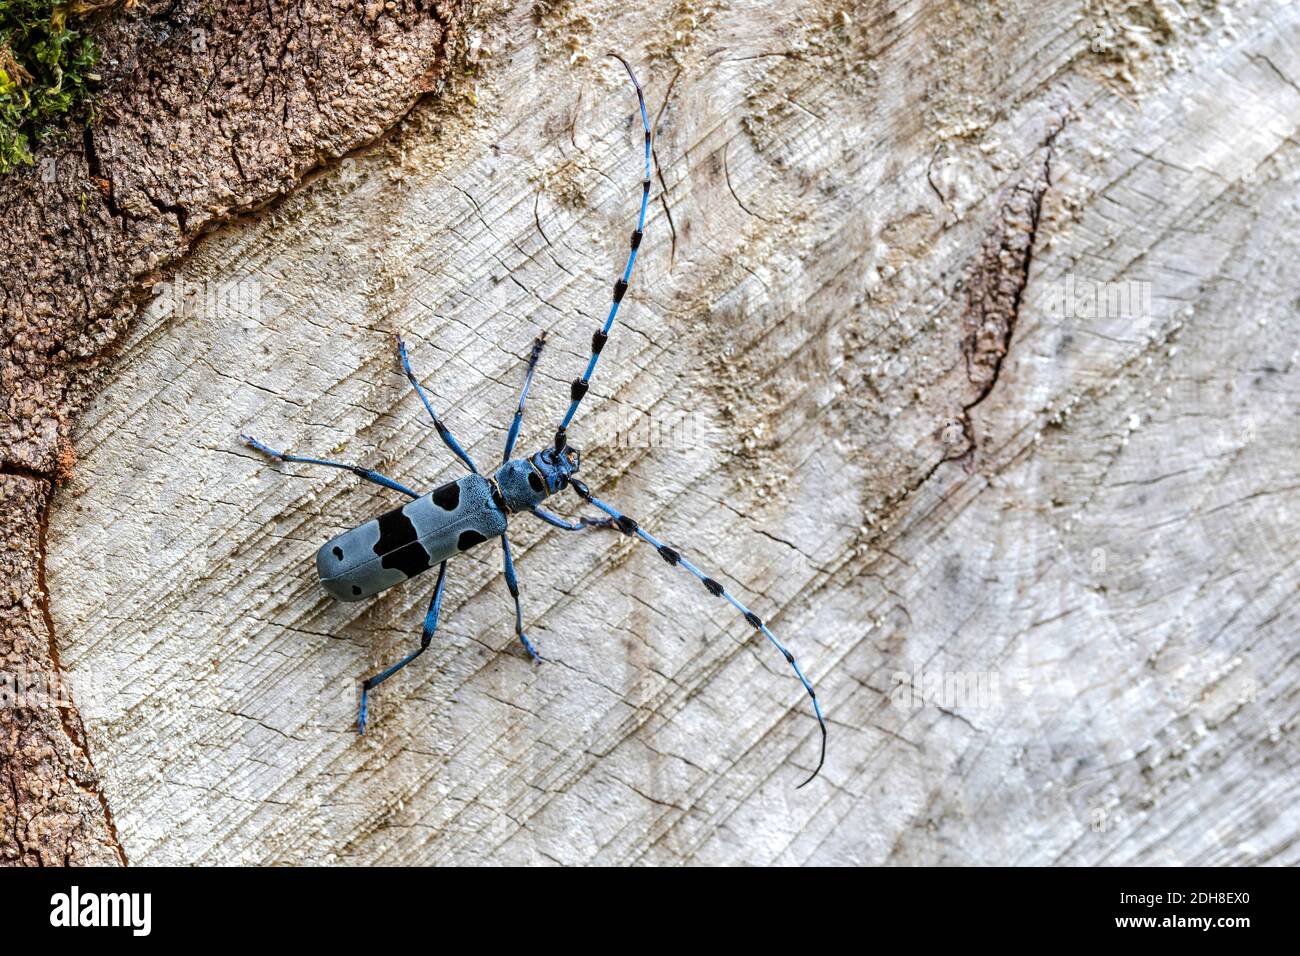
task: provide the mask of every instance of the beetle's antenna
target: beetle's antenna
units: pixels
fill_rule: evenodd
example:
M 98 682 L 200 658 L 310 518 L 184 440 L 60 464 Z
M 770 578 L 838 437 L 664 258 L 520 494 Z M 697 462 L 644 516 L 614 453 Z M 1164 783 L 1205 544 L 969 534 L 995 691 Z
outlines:
M 742 613 L 749 624 L 764 635 L 783 655 L 811 698 L 821 734 L 821 749 L 818 764 L 809 777 L 795 788 L 801 788 L 811 782 L 820 772 L 825 760 L 827 731 L 818 699 L 811 684 L 800 668 L 791 652 L 786 648 L 761 619 L 733 596 L 717 581 L 706 575 L 679 552 L 648 533 L 633 519 L 592 495 L 585 483 L 572 477 L 569 481 L 582 498 L 611 517 L 624 534 L 637 537 L 656 548 L 660 555 L 669 565 L 682 567 L 695 576 L 712 595 L 722 597 Z
M 593 334 L 590 359 L 582 376 L 571 383 L 571 404 L 555 435 L 555 450 L 562 453 L 567 443 L 567 429 L 588 389 L 591 378 L 615 320 L 621 302 L 627 290 L 644 231 L 651 180 L 651 129 L 642 89 L 629 63 L 619 54 L 611 52 L 608 56 L 615 58 L 624 66 L 635 88 L 644 129 L 644 174 L 642 184 L 643 191 L 637 227 L 631 236 L 630 250 L 622 276 L 616 281 L 613 291 L 613 301 L 603 327 Z

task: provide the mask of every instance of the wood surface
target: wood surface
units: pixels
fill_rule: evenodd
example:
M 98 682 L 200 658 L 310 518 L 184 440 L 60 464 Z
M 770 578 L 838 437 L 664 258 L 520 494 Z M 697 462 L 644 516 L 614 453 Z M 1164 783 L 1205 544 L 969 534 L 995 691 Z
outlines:
M 330 167 L 274 206 L 205 237 L 114 336 L 115 358 L 67 430 L 77 461 L 52 498 L 43 552 L 48 614 L 123 853 L 132 863 L 1085 864 L 1296 863 L 1297 318 L 1300 209 L 1300 7 L 1280 2 L 714 3 L 624 4 L 573 1 L 478 10 L 457 82 L 416 106 L 381 143 Z M 429 651 L 373 695 L 370 733 L 354 734 L 360 681 L 416 647 L 433 574 L 355 606 L 331 602 L 314 581 L 315 548 L 399 499 L 344 472 L 268 463 L 237 441 L 244 430 L 277 447 L 360 463 L 424 490 L 461 474 L 398 368 L 392 336 L 403 333 L 432 401 L 481 467 L 497 462 L 533 337 L 549 335 L 519 447 L 548 443 L 620 270 L 639 195 L 640 117 L 610 49 L 626 55 L 643 81 L 657 132 L 651 214 L 637 272 L 572 435 L 590 487 L 720 579 L 774 628 L 815 684 L 831 727 L 826 769 L 811 786 L 794 789 L 816 762 L 818 735 L 806 697 L 779 655 L 730 608 L 649 549 L 609 531 L 567 533 L 519 515 L 510 524 L 528 629 L 547 661 L 534 667 L 517 642 L 498 549 L 487 544 L 452 562 L 440 629 Z M 589 513 L 571 493 L 553 502 L 567 516 Z

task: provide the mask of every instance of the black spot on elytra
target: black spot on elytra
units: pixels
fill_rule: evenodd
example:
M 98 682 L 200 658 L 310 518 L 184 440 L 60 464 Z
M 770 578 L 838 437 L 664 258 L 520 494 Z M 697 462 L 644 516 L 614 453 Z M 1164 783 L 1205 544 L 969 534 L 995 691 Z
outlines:
M 410 578 L 430 567 L 429 554 L 422 544 L 415 542 L 382 556 L 381 565 L 385 568 L 390 568 L 398 570 Z
M 427 569 L 430 565 L 428 552 L 419 541 L 415 527 L 402 508 L 383 514 L 378 520 L 380 535 L 374 547 L 375 553 L 381 557 L 381 567 L 399 570 L 409 578 Z
M 462 532 L 458 539 L 457 548 L 463 552 L 470 548 L 487 540 L 483 535 L 473 529 Z
M 353 585 L 351 589 L 354 596 L 358 596 L 362 594 L 362 589 L 357 585 Z
M 446 511 L 453 511 L 459 506 L 461 490 L 458 482 L 450 482 L 436 489 L 432 494 L 432 500 L 438 507 Z
M 405 513 L 404 508 L 397 508 L 377 518 L 379 529 L 379 537 L 373 548 L 377 555 L 382 556 L 411 543 L 416 542 L 418 536 L 414 524 Z
M 338 546 L 334 546 L 332 549 L 333 554 L 337 560 L 343 560 L 344 556 L 342 549 Z
M 528 475 L 528 481 L 531 489 L 538 494 L 543 493 L 545 489 L 541 478 L 536 472 L 530 471 Z

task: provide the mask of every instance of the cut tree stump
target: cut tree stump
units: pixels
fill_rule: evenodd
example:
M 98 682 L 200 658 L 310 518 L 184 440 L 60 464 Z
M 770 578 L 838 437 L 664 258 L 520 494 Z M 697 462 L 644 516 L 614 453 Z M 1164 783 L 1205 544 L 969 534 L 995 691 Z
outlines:
M 112 372 L 86 381 L 70 439 L 78 460 L 51 500 L 44 556 L 49 602 L 17 601 L 35 633 L 45 606 L 124 855 L 133 863 L 1297 863 L 1295 649 L 1300 548 L 1296 366 L 1300 303 L 1300 8 L 1280 2 L 677 4 L 671 9 L 575 1 L 492 7 L 467 31 L 459 82 L 413 108 L 377 146 L 342 159 L 275 206 L 210 235 L 153 287 L 154 300 L 111 328 Z M 392 336 L 401 332 L 436 407 L 479 465 L 497 462 L 533 337 L 548 333 L 519 448 L 549 443 L 621 265 L 640 192 L 640 120 L 621 68 L 604 51 L 626 55 L 643 81 L 658 136 L 651 214 L 637 270 L 572 436 L 589 486 L 734 590 L 787 642 L 816 686 L 831 728 L 825 770 L 803 790 L 820 739 L 806 697 L 779 655 L 735 613 L 647 548 L 612 532 L 566 533 L 519 515 L 510 524 L 528 630 L 547 661 L 534 667 L 517 642 L 497 547 L 483 546 L 451 562 L 440 630 L 428 652 L 374 693 L 368 735 L 354 733 L 360 680 L 414 649 L 434 581 L 428 574 L 358 605 L 331 602 L 315 583 L 315 548 L 400 500 L 345 473 L 268 462 L 238 442 L 241 430 L 290 450 L 361 463 L 423 490 L 460 475 L 398 367 Z M 54 459 L 14 460 L 5 490 L 42 482 Z M 589 514 L 574 494 L 554 510 Z
M 452 0 L 432 11 L 417 2 L 365 7 L 303 2 L 289 18 L 269 4 L 146 0 L 97 17 L 90 26 L 105 54 L 96 68 L 102 78 L 91 125 L 42 145 L 33 167 L 0 178 L 0 224 L 11 249 L 0 282 L 0 482 L 4 490 L 2 559 L 9 585 L 0 595 L 0 696 L 0 846 L 0 863 L 27 864 L 128 862 L 62 674 L 44 580 L 47 524 L 53 486 L 71 474 L 75 459 L 70 432 L 78 412 L 120 355 L 123 335 L 147 290 L 206 230 L 271 202 L 311 173 L 386 132 L 423 94 L 440 89 L 462 67 L 468 4 Z

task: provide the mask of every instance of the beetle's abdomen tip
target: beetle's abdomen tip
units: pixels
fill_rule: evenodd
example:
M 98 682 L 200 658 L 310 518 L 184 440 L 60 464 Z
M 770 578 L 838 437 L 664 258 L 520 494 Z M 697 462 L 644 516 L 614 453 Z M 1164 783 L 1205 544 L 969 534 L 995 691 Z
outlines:
M 356 585 L 350 585 L 346 582 L 337 579 L 331 580 L 322 579 L 320 583 L 323 589 L 330 597 L 343 602 L 354 602 L 359 601 L 369 596 Z
M 373 593 L 362 588 L 358 579 L 342 546 L 347 543 L 344 536 L 340 536 L 320 547 L 316 555 L 316 564 L 319 582 L 324 591 L 331 597 L 339 601 L 350 602 L 359 601 Z

